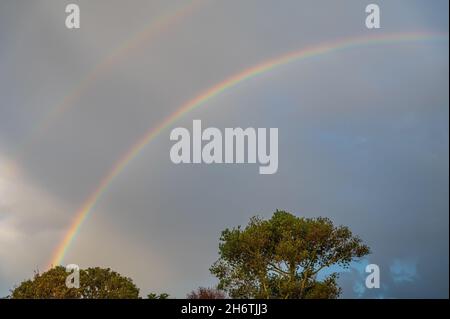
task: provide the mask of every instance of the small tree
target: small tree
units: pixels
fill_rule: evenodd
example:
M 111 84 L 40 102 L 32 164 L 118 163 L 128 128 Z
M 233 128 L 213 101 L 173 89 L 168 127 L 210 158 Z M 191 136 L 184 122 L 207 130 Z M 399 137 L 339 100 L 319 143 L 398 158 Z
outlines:
M 212 266 L 210 270 L 219 280 L 218 288 L 226 291 L 232 298 L 337 298 L 341 290 L 336 281 L 338 274 L 333 273 L 320 281 L 316 278 L 320 271 L 333 265 L 337 265 L 346 268 L 355 260 L 370 253 L 369 247 L 363 244 L 361 240 L 346 227 L 342 226 L 337 227 L 327 218 L 299 218 L 287 212 L 277 210 L 269 220 L 263 220 L 258 217 L 251 218 L 249 223 L 244 229 L 240 227 L 224 230 L 221 235 L 219 249 L 219 258 Z
M 196 290 L 194 290 L 189 293 L 186 297 L 188 299 L 225 299 L 226 297 L 225 293 L 215 288 L 210 288 L 200 287 Z
M 165 293 L 158 294 L 154 293 L 149 293 L 147 296 L 148 299 L 167 299 L 169 298 L 169 294 Z
M 109 298 L 120 299 L 130 299 L 139 298 L 139 290 L 130 278 L 124 277 L 109 268 L 105 269 L 97 267 L 84 270 L 80 269 L 80 288 L 68 288 L 65 282 L 68 274 L 63 266 L 57 266 L 41 274 L 36 273 L 33 279 L 24 281 L 17 287 L 11 291 L 11 298 L 16 299 L 55 299 L 86 298 L 105 299 Z

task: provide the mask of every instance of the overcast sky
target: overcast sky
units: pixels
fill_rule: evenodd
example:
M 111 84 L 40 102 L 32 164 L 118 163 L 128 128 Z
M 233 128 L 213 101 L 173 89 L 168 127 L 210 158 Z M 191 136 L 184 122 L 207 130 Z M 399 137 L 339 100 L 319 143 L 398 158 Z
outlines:
M 373 254 L 340 276 L 344 297 L 448 297 L 449 249 L 449 144 L 448 41 L 429 40 L 358 47 L 284 65 L 234 87 L 179 119 L 154 140 L 116 178 L 80 229 L 63 263 L 110 267 L 132 278 L 145 296 L 150 291 L 167 292 L 173 297 L 183 297 L 193 288 L 217 284 L 207 269 L 217 258 L 219 234 L 223 228 L 244 225 L 253 214 L 268 217 L 278 208 L 306 217 L 328 216 L 337 224 L 347 225 L 371 247 Z M 153 127 L 185 102 L 211 86 L 246 68 L 288 52 L 349 37 L 419 31 L 448 33 L 448 1 L 376 1 L 381 7 L 381 30 L 368 30 L 365 26 L 365 6 L 373 1 L 204 0 L 147 38 L 141 33 L 161 15 L 171 15 L 189 2 L 185 1 L 165 1 L 73 0 L 0 0 L 0 296 L 5 296 L 14 285 L 32 276 L 35 269 L 44 270 L 78 209 L 117 160 L 148 128 Z M 279 131 L 279 169 L 275 175 L 259 175 L 256 165 L 174 165 L 169 158 L 171 128 L 192 126 L 192 119 L 201 119 L 204 127 L 277 127 Z M 72 2 L 81 5 L 81 30 L 70 30 L 65 28 L 65 6 Z M 381 289 L 366 290 L 364 266 L 369 263 L 381 266 Z M 66 110 L 42 126 L 50 113 L 74 92 L 78 92 Z M 86 85 L 86 78 L 114 52 L 121 52 Z M 117 50 L 136 37 L 141 40 L 126 50 Z

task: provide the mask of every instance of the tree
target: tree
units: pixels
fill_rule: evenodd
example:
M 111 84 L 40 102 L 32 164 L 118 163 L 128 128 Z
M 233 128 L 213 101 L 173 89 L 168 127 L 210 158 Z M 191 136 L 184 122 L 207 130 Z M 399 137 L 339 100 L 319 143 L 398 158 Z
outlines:
M 369 247 L 362 243 L 361 239 L 353 235 L 349 228 L 343 226 L 335 227 L 329 218 L 299 218 L 287 212 L 277 210 L 269 220 L 264 220 L 258 217 L 252 217 L 248 225 L 242 230 L 240 226 L 232 229 L 226 229 L 221 233 L 219 249 L 219 258 L 210 268 L 211 273 L 219 279 L 218 288 L 226 291 L 232 298 L 337 298 L 340 294 L 341 290 L 336 281 L 338 277 L 338 273 L 332 273 L 320 281 L 317 277 L 321 271 L 333 265 L 348 268 L 351 262 L 370 253 Z
M 225 299 L 226 297 L 225 293 L 215 288 L 210 288 L 200 287 L 196 290 L 194 290 L 189 293 L 186 297 L 188 299 Z
M 11 291 L 11 298 L 18 299 L 65 299 L 82 298 L 91 299 L 89 298 L 104 299 L 110 298 L 119 299 L 130 299 L 139 298 L 139 290 L 130 278 L 124 277 L 109 268 L 105 269 L 97 267 L 93 268 L 88 268 L 84 270 L 80 269 L 80 288 L 68 288 L 65 283 L 68 274 L 63 266 L 57 266 L 41 274 L 36 273 L 33 279 L 24 281 L 17 287 Z
M 154 293 L 149 293 L 147 296 L 148 299 L 167 299 L 169 298 L 169 294 L 165 293 L 158 294 Z

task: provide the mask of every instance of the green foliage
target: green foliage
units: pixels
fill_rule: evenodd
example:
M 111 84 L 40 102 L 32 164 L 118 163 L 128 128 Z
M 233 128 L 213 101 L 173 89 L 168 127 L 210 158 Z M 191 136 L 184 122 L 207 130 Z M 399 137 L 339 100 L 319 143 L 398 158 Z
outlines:
M 186 297 L 188 299 L 226 299 L 226 294 L 222 291 L 216 288 L 212 288 L 200 287 L 199 288 L 190 292 Z
M 79 298 L 88 299 L 92 298 L 101 299 L 131 299 L 139 297 L 139 290 L 130 278 L 126 278 L 108 268 L 104 269 L 98 267 L 85 269 L 85 270 L 80 269 L 80 288 L 67 288 L 65 282 L 68 274 L 63 266 L 57 266 L 42 274 L 36 273 L 33 279 L 24 281 L 16 288 L 11 291 L 11 298 L 16 299 L 74 299 Z
M 162 293 L 158 295 L 159 294 L 153 293 L 149 293 L 147 296 L 148 299 L 167 299 L 169 298 L 169 294 L 165 293 Z
M 327 218 L 299 218 L 287 212 L 277 210 L 270 220 L 263 220 L 258 217 L 251 218 L 249 223 L 244 230 L 240 227 L 224 230 L 221 235 L 219 249 L 219 258 L 209 270 L 219 279 L 219 289 L 224 289 L 232 298 L 337 298 L 341 292 L 336 282 L 337 278 L 337 273 L 331 274 L 322 281 L 317 280 L 318 273 L 329 266 L 336 265 L 347 268 L 353 260 L 370 253 L 369 247 L 363 244 L 360 238 L 353 235 L 347 227 L 341 226 L 337 227 Z

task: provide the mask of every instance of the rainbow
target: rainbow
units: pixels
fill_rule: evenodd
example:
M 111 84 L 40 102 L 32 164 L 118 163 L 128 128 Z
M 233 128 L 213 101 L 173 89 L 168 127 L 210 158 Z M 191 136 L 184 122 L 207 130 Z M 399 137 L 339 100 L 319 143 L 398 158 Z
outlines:
M 89 87 L 91 87 L 99 77 L 107 72 L 121 60 L 144 44 L 156 37 L 166 30 L 173 26 L 185 17 L 192 13 L 204 0 L 193 0 L 182 6 L 179 6 L 160 15 L 141 31 L 136 34 L 130 39 L 116 48 L 91 71 L 63 100 L 62 103 L 51 109 L 43 118 L 30 134 L 30 138 L 25 141 L 18 151 L 19 155 L 25 155 L 26 149 L 42 136 L 59 117 L 70 109 Z
M 135 142 L 113 166 L 106 176 L 103 178 L 97 187 L 80 208 L 61 242 L 59 244 L 53 254 L 49 267 L 61 264 L 67 251 L 77 234 L 81 226 L 104 193 L 105 193 L 112 182 L 124 169 L 144 148 L 151 141 L 167 128 L 174 123 L 181 117 L 196 108 L 204 104 L 213 98 L 245 81 L 256 77 L 272 70 L 280 66 L 296 61 L 332 53 L 342 50 L 362 46 L 369 45 L 392 44 L 428 40 L 448 40 L 448 34 L 442 34 L 419 32 L 407 33 L 383 34 L 369 37 L 360 37 L 348 38 L 311 47 L 292 52 L 269 60 L 244 70 L 232 76 L 213 86 L 182 105 L 173 113 L 167 117 L 155 127 L 150 128 L 144 135 Z

